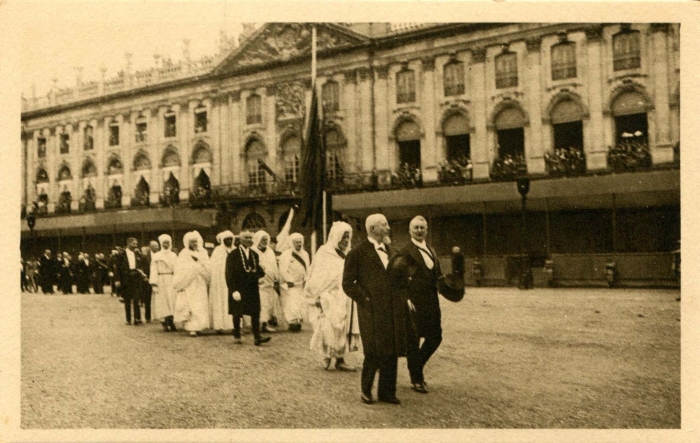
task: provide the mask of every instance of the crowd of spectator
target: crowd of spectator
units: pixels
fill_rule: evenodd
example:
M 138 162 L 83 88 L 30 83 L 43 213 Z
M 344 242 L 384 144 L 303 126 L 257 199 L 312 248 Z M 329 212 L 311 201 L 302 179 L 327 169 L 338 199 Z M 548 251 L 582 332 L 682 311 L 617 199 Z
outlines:
M 635 170 L 639 168 L 649 168 L 652 164 L 651 154 L 648 145 L 645 141 L 635 140 L 623 140 L 614 147 L 609 147 L 608 154 L 608 164 L 613 170 L 618 172 Z
M 422 186 L 422 172 L 419 166 L 404 162 L 400 164 L 399 168 L 396 172 L 392 173 L 391 180 L 393 186 L 408 188 L 418 187 Z
M 440 183 L 447 184 L 460 184 L 470 182 L 473 176 L 473 166 L 469 157 L 463 156 L 456 158 L 448 159 L 442 162 L 438 171 L 438 178 Z
M 564 175 L 585 173 L 586 169 L 585 157 L 582 148 L 578 147 L 570 147 L 568 148 L 555 148 L 553 153 L 549 152 L 545 153 L 545 160 L 547 168 L 550 174 L 560 174 Z
M 515 155 L 507 154 L 502 157 L 496 158 L 493 164 L 491 174 L 492 179 L 496 180 L 503 179 L 511 179 L 519 175 L 523 175 L 527 174 L 526 160 L 523 154 L 517 154 Z

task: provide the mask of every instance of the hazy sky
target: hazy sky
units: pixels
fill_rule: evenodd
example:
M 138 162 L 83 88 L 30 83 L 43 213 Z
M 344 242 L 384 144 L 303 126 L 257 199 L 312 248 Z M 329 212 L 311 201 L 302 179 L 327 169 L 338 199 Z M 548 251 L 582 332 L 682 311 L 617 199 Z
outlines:
M 190 52 L 193 58 L 217 53 L 219 34 L 225 25 L 229 36 L 237 34 L 242 26 L 236 19 L 235 4 L 225 0 L 175 1 L 114 0 L 106 1 L 54 1 L 24 2 L 17 6 L 21 9 L 22 25 L 20 66 L 21 74 L 21 89 L 27 97 L 31 96 L 31 85 L 35 83 L 37 96 L 44 96 L 51 89 L 53 76 L 57 78 L 59 87 L 73 87 L 76 82 L 76 67 L 83 66 L 83 80 L 99 80 L 101 64 L 107 67 L 106 78 L 113 76 L 126 65 L 124 53 L 132 53 L 132 66 L 136 69 L 155 66 L 153 54 L 157 51 L 175 61 L 182 59 L 183 39 L 188 38 L 190 42 Z

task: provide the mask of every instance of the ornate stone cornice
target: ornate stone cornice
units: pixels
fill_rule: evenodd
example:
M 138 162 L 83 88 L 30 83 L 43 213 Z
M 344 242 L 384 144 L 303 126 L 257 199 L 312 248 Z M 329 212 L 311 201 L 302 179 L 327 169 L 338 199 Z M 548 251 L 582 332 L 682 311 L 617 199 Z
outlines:
M 356 69 L 359 76 L 359 81 L 363 81 L 367 80 L 370 76 L 372 71 L 368 68 L 364 67 Z
M 357 70 L 349 70 L 351 71 L 346 71 L 342 74 L 344 74 L 344 79 L 346 83 L 356 84 L 357 82 Z
M 598 42 L 602 40 L 603 30 L 603 25 L 593 25 L 585 28 L 585 32 L 588 42 Z
M 388 77 L 389 70 L 389 66 L 377 66 L 376 68 L 375 66 L 375 71 L 379 79 L 387 79 Z
M 486 48 L 481 47 L 479 48 L 475 48 L 471 49 L 472 57 L 472 62 L 475 63 L 484 63 L 486 58 Z
M 528 51 L 531 52 L 535 52 L 539 51 L 541 47 L 542 39 L 541 37 L 537 36 L 538 37 L 533 37 L 526 39 L 526 46 Z

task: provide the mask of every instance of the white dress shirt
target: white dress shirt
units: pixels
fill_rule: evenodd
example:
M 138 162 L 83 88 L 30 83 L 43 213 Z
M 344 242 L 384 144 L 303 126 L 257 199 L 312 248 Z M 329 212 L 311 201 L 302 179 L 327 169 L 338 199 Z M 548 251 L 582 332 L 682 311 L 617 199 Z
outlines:
M 129 268 L 130 270 L 136 269 L 136 265 L 135 254 L 131 249 L 127 248 L 126 251 L 126 255 L 128 260 Z
M 388 252 L 384 243 L 380 243 L 373 239 L 368 237 L 368 239 L 374 246 L 377 253 L 383 264 L 385 269 L 388 267 L 389 259 Z
M 433 269 L 435 265 L 432 255 L 425 241 L 419 242 L 412 238 L 411 241 L 418 247 L 420 252 L 423 257 L 425 263 L 429 270 Z

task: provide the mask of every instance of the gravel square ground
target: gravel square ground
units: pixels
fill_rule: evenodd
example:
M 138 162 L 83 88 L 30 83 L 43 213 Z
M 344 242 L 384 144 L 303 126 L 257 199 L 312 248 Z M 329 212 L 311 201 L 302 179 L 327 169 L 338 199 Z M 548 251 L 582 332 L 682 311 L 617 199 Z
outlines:
M 455 304 L 442 299 L 444 342 L 425 368 L 430 394 L 424 395 L 411 391 L 405 359 L 400 358 L 397 395 L 404 403 L 399 406 L 384 404 L 362 405 L 359 398 L 360 374 L 322 370 L 319 358 L 308 349 L 311 332 L 307 325 L 301 334 L 275 333 L 269 345 L 254 348 L 251 335 L 244 336 L 244 345 L 235 345 L 231 335 L 206 335 L 191 339 L 183 332 L 165 333 L 157 322 L 138 327 L 124 325 L 123 305 L 109 295 L 60 295 L 22 294 L 21 423 L 23 429 L 103 428 L 107 429 L 238 428 L 613 428 L 680 429 L 680 305 L 677 290 L 619 289 L 537 289 L 523 292 L 513 288 L 469 288 L 464 301 Z M 348 363 L 361 367 L 362 353 L 349 354 Z

